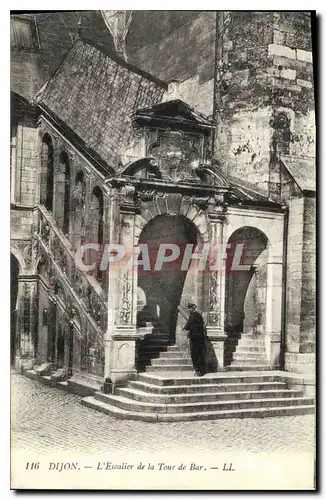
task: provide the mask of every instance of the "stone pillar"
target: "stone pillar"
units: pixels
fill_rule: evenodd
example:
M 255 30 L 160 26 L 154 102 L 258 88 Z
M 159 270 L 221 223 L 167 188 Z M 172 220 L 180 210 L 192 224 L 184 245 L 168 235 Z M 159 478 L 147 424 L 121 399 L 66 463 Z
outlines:
M 266 346 L 266 351 L 270 364 L 274 368 L 279 368 L 280 364 L 281 334 L 282 312 L 282 276 L 283 266 L 280 258 L 270 257 L 267 263 L 267 278 L 266 301 L 266 334 L 265 338 Z
M 224 332 L 224 308 L 225 286 L 225 256 L 220 254 L 223 241 L 223 225 L 225 218 L 223 206 L 218 206 L 207 212 L 211 228 L 211 249 L 215 251 L 214 262 L 210 261 L 209 278 L 209 300 L 208 317 L 207 334 L 214 347 L 215 354 L 217 359 L 218 367 L 224 367 L 224 344 L 227 337 Z
M 30 285 L 30 298 L 29 296 L 30 304 L 30 328 L 29 349 L 29 357 L 33 358 L 37 357 L 37 352 L 38 330 L 38 283 L 37 276 L 33 276 L 31 280 Z
M 19 353 L 21 357 L 29 357 L 29 330 L 30 326 L 29 305 L 28 288 L 27 284 L 23 280 L 18 277 L 18 282 L 17 317 L 17 336 L 19 348 Z
M 114 220 L 115 232 L 120 234 L 119 243 L 126 251 L 124 260 L 118 263 L 109 265 L 109 308 L 108 329 L 106 339 L 106 379 L 110 380 L 113 385 L 113 391 L 115 385 L 123 382 L 136 374 L 135 361 L 135 342 L 139 335 L 136 328 L 137 310 L 137 285 L 138 275 L 137 270 L 127 263 L 134 257 L 135 249 L 135 219 L 137 211 L 135 187 L 131 186 L 126 186 L 121 189 L 122 198 L 120 198 L 119 208 Z

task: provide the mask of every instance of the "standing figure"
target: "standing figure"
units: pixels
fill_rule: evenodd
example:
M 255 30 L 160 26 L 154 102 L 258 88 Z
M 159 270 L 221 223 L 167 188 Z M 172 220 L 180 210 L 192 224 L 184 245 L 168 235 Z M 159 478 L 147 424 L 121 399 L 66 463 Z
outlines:
M 185 326 L 184 325 L 184 330 L 188 331 L 188 337 L 190 341 L 190 345 L 191 357 L 192 361 L 195 371 L 195 376 L 203 376 L 205 373 L 205 326 L 203 318 L 201 314 L 197 310 L 197 305 L 190 303 L 188 303 L 187 307 L 190 312 L 188 320 Z

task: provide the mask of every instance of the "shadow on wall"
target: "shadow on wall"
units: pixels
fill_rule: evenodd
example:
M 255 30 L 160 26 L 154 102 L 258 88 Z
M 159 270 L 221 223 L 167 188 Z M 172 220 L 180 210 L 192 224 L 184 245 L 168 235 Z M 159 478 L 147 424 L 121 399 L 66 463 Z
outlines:
M 218 362 L 216 357 L 214 348 L 212 343 L 207 337 L 206 339 L 205 348 L 206 352 L 205 353 L 205 357 L 206 373 L 213 373 L 217 372 L 218 366 Z

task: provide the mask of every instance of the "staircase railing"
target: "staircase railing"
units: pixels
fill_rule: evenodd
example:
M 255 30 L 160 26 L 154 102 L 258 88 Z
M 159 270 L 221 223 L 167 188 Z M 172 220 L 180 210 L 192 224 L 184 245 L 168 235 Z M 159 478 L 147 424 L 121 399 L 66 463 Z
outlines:
M 94 277 L 89 275 L 77 266 L 71 243 L 57 226 L 53 217 L 42 205 L 38 205 L 37 227 L 34 228 L 33 242 L 34 258 L 40 257 L 40 264 L 45 263 L 47 268 L 46 277 L 50 284 L 59 280 L 67 293 L 70 304 L 67 308 L 78 310 L 84 321 L 85 327 L 81 337 L 82 357 L 82 367 L 87 372 L 101 375 L 104 369 L 104 334 L 106 330 L 108 313 L 105 295 L 100 285 Z

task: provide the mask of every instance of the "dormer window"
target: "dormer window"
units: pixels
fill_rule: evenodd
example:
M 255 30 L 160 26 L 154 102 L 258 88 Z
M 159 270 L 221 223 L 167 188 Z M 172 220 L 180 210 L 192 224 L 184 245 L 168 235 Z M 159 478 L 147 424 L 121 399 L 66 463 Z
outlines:
M 22 16 L 11 16 L 10 23 L 10 39 L 11 47 L 20 50 L 24 50 L 32 52 L 36 52 L 40 49 L 36 23 L 35 19 L 33 18 Z

